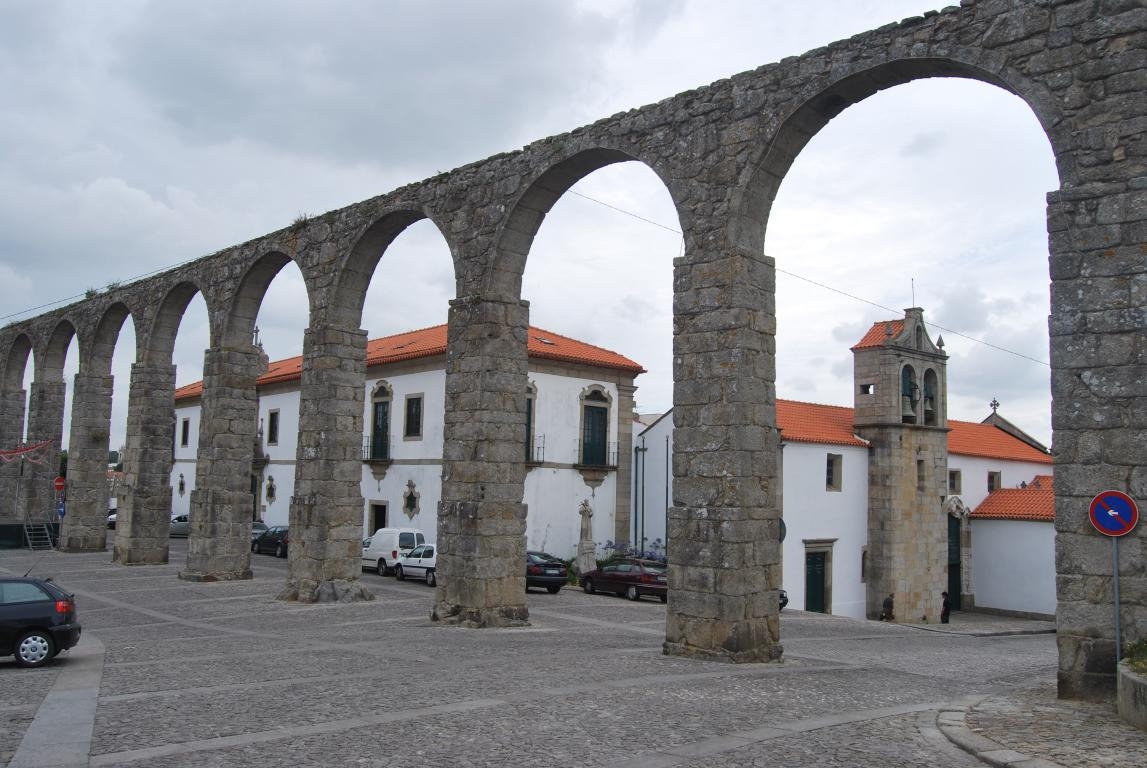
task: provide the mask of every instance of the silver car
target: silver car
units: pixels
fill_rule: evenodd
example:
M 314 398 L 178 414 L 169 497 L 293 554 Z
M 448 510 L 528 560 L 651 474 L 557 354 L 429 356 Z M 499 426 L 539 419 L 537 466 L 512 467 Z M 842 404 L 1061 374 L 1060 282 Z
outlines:
M 169 535 L 172 537 L 189 537 L 189 516 L 185 514 L 175 516 L 171 518 Z

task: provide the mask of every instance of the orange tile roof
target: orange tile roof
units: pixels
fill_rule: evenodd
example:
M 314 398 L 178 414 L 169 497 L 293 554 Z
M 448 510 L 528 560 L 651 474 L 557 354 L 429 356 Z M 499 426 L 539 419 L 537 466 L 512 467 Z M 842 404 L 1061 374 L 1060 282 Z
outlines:
M 949 420 L 948 450 L 951 454 L 1050 464 L 1054 461 L 1050 455 L 1042 452 L 994 425 L 953 420 Z
M 899 320 L 881 321 L 874 323 L 858 343 L 851 348 L 852 350 L 883 346 L 886 339 L 898 337 L 904 330 L 904 319 Z
M 533 358 L 592 365 L 637 374 L 646 372 L 639 364 L 615 352 L 545 330 L 531 326 L 528 330 L 528 356 Z M 367 341 L 367 368 L 413 359 L 445 354 L 447 346 L 447 325 L 436 326 Z M 301 375 L 302 355 L 270 362 L 267 372 L 256 381 L 258 386 L 299 379 Z M 176 401 L 201 396 L 203 387 L 202 381 L 176 388 L 175 397 Z
M 853 409 L 848 407 L 825 405 L 777 399 L 777 419 L 783 441 L 804 442 L 867 447 L 868 443 L 855 435 L 853 428 Z
M 1039 475 L 1025 488 L 996 489 L 977 506 L 970 516 L 976 519 L 997 519 L 1053 522 L 1055 518 L 1054 513 L 1054 495 L 1051 475 Z

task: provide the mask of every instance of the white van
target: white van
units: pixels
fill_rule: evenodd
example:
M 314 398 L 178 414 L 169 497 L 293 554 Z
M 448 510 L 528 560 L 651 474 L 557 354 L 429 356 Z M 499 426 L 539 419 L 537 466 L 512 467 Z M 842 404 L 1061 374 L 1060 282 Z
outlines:
M 363 542 L 362 559 L 362 568 L 376 570 L 381 575 L 390 575 L 400 556 L 406 554 L 415 547 L 426 543 L 424 534 L 420 529 L 406 528 L 381 528 Z

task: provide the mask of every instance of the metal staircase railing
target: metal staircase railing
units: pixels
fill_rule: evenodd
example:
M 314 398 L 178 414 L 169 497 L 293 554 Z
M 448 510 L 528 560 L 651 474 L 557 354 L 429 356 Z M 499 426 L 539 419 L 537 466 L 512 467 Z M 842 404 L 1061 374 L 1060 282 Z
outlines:
M 26 517 L 23 524 L 25 544 L 26 548 L 35 551 L 53 549 L 51 526 L 57 522 L 55 516 L 49 510 L 40 512 L 38 516 L 31 513 Z

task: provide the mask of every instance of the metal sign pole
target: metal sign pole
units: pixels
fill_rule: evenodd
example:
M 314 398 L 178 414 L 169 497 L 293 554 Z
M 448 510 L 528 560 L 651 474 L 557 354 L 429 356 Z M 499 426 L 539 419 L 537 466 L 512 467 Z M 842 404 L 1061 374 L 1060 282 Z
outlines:
M 1118 670 L 1118 666 L 1121 659 L 1121 632 L 1120 609 L 1119 567 L 1118 550 L 1119 537 L 1112 537 L 1113 559 L 1114 610 L 1114 626 L 1115 658 L 1116 670 Z

